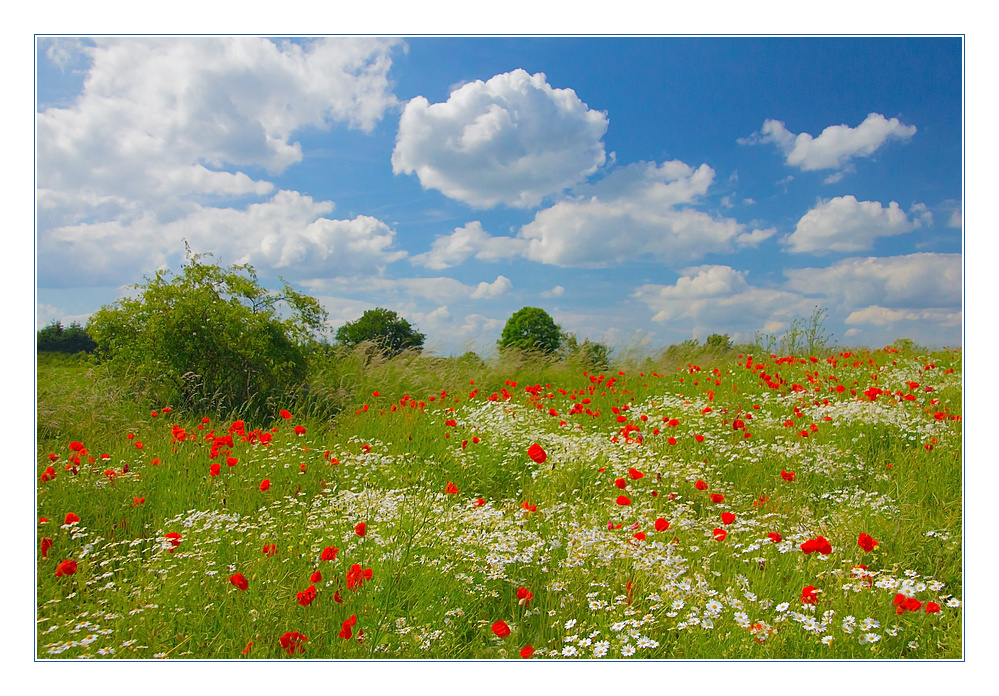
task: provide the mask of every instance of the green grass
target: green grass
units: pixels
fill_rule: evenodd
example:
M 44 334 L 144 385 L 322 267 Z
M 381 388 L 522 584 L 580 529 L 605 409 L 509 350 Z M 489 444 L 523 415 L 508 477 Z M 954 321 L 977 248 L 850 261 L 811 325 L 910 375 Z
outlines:
M 56 476 L 37 485 L 38 539 L 53 539 L 47 558 L 37 557 L 37 656 L 42 659 L 88 657 L 239 659 L 250 642 L 249 658 L 518 658 L 522 646 L 533 645 L 536 657 L 695 659 L 962 658 L 962 542 L 961 353 L 947 350 L 925 355 L 882 351 L 781 360 L 730 353 L 677 355 L 619 365 L 599 377 L 572 365 L 507 357 L 487 363 L 406 356 L 368 363 L 356 355 L 313 371 L 309 392 L 286 404 L 293 417 L 245 423 L 245 432 L 213 459 L 211 433 L 224 438 L 239 414 L 191 414 L 150 406 L 96 366 L 69 359 L 39 359 L 38 373 L 37 476 L 52 466 Z M 830 540 L 831 555 L 804 554 L 799 545 L 820 535 Z M 897 613 L 893 600 L 902 589 L 922 603 L 918 612 Z M 308 637 L 303 651 L 290 656 L 279 641 L 294 630 Z M 371 578 L 352 590 L 346 578 L 353 563 L 371 571 Z M 56 577 L 55 568 L 65 558 L 78 561 L 75 574 Z M 535 441 L 548 453 L 541 465 L 526 455 Z M 817 605 L 802 604 L 803 587 L 819 588 Z M 856 542 L 863 531 L 880 542 L 867 553 Z M 295 598 L 312 584 L 317 598 L 306 607 Z M 238 571 L 250 582 L 245 593 L 228 581 Z M 499 639 L 490 628 L 501 619 L 512 635 Z M 517 604 L 518 587 L 534 592 L 528 605 Z M 350 639 L 340 638 L 344 621 L 356 617 Z M 872 400 L 863 392 L 873 385 L 890 392 Z M 320 561 L 323 548 L 337 547 L 336 561 Z M 88 449 L 75 465 L 72 441 Z M 667 531 L 655 531 L 658 517 L 670 521 Z M 720 513 L 734 512 L 736 520 L 725 526 Z M 174 437 L 175 425 L 197 439 Z M 81 521 L 62 525 L 69 511 Z M 164 535 L 182 535 L 175 548 Z

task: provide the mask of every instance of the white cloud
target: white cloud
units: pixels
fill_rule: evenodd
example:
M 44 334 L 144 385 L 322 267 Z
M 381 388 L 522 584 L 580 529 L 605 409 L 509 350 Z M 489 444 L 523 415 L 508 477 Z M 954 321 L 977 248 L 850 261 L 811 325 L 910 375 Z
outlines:
M 501 205 L 524 208 L 536 206 L 547 196 L 560 192 L 589 176 L 607 161 L 602 138 L 609 124 L 605 114 L 588 108 L 571 89 L 552 89 L 543 73 L 531 75 L 519 68 L 486 81 L 471 82 L 453 91 L 446 102 L 431 104 L 422 95 L 407 102 L 402 115 L 392 162 L 395 174 L 416 174 L 425 189 L 435 189 L 452 198 L 481 209 Z
M 917 322 L 924 325 L 930 323 L 936 326 L 950 328 L 960 327 L 962 314 L 960 311 L 954 312 L 948 312 L 940 310 L 895 310 L 873 305 L 863 309 L 852 312 L 845 318 L 845 323 L 849 325 L 859 324 L 864 325 L 871 325 L 883 327 L 890 326 L 894 327 L 909 322 Z
M 960 254 L 919 253 L 892 257 L 847 258 L 826 268 L 805 268 L 784 270 L 789 289 L 808 294 L 820 294 L 833 299 L 851 309 L 860 309 L 875 305 L 896 309 L 904 308 L 913 309 L 935 308 L 956 309 L 961 307 L 962 260 Z
M 480 282 L 474 291 L 470 295 L 470 299 L 492 299 L 500 296 L 506 293 L 512 288 L 512 284 L 510 280 L 504 276 L 499 275 L 493 283 Z
M 564 295 L 565 289 L 562 285 L 557 285 L 549 290 L 541 292 L 541 296 L 545 298 L 549 298 L 560 297 Z
M 752 232 L 739 234 L 735 239 L 735 243 L 741 247 L 755 247 L 775 234 L 777 230 L 775 227 L 764 229 L 754 229 Z
M 774 143 L 785 155 L 787 164 L 806 171 L 843 168 L 852 159 L 871 155 L 891 139 L 908 140 L 916 133 L 916 127 L 903 125 L 897 118 L 887 119 L 878 113 L 871 113 L 859 126 L 852 128 L 844 124 L 826 127 L 817 138 L 807 133 L 793 134 L 786 128 L 784 123 L 773 119 L 765 121 L 760 131 L 747 138 L 738 140 L 741 144 Z M 834 176 L 828 183 L 840 180 Z
M 963 215 L 961 210 L 957 208 L 951 215 L 948 220 L 947 226 L 951 228 L 961 228 L 963 225 Z
M 788 251 L 797 253 L 853 252 L 871 249 L 875 238 L 907 233 L 922 223 L 910 220 L 893 200 L 886 209 L 876 201 L 858 201 L 852 194 L 821 202 L 803 216 L 799 221 L 794 232 L 784 240 L 788 247 Z
M 458 265 L 473 257 L 482 260 L 493 260 L 517 255 L 519 250 L 525 247 L 526 243 L 519 239 L 508 237 L 492 237 L 483 230 L 480 222 L 474 221 L 456 229 L 449 235 L 437 237 L 433 243 L 430 251 L 410 257 L 411 263 L 436 270 L 440 270 Z

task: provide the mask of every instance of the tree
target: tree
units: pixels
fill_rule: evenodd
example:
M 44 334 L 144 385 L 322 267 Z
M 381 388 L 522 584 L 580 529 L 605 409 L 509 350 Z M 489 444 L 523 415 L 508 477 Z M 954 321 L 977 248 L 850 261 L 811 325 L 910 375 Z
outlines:
M 602 371 L 609 369 L 609 349 L 603 344 L 585 339 L 581 345 L 574 333 L 562 334 L 559 350 L 562 360 L 577 361 L 587 370 Z
M 97 345 L 78 322 L 72 322 L 68 329 L 64 329 L 60 321 L 54 320 L 44 328 L 37 332 L 37 341 L 36 345 L 39 352 L 59 352 L 73 354 L 82 352 L 93 353 Z
M 143 284 L 132 286 L 140 292 L 136 298 L 123 298 L 93 314 L 86 328 L 98 345 L 97 357 L 114 371 L 136 377 L 155 402 L 205 409 L 237 411 L 249 414 L 275 410 L 274 399 L 291 397 L 289 393 L 298 388 L 305 378 L 307 354 L 315 344 L 314 333 L 322 330 L 327 314 L 317 300 L 295 291 L 286 283 L 280 293 L 267 290 L 259 285 L 255 271 L 248 264 L 224 268 L 201 262 L 201 256 L 189 254 L 180 276 L 161 270 Z M 281 305 L 290 316 L 282 318 L 277 309 Z
M 536 350 L 549 354 L 553 353 L 560 347 L 562 336 L 560 328 L 548 314 L 543 309 L 531 307 L 524 307 L 512 315 L 505 326 L 498 344 L 502 348 L 515 348 L 523 350 Z
M 708 336 L 705 341 L 705 346 L 721 350 L 729 350 L 732 346 L 732 342 L 727 334 L 719 334 L 715 333 Z
M 379 352 L 388 357 L 393 357 L 408 349 L 421 350 L 426 336 L 414 329 L 407 320 L 398 316 L 396 312 L 381 308 L 365 311 L 359 319 L 341 326 L 336 333 L 336 341 L 343 346 L 352 347 L 364 342 L 371 342 L 378 346 Z

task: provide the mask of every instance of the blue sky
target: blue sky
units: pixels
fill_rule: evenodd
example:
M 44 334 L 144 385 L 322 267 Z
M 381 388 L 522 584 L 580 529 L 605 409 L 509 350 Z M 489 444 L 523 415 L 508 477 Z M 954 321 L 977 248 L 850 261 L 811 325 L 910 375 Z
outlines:
M 616 348 L 650 350 L 719 332 L 747 342 L 758 332 L 777 334 L 818 306 L 828 310 L 827 327 L 841 344 L 878 347 L 904 336 L 931 346 L 959 346 L 962 338 L 962 44 L 961 38 L 692 38 L 376 38 L 269 39 L 248 37 L 38 38 L 36 46 L 36 325 L 81 320 L 160 267 L 180 268 L 186 239 L 196 252 L 212 252 L 220 263 L 250 262 L 267 285 L 282 276 L 321 300 L 330 314 L 330 331 L 376 305 L 396 310 L 427 335 L 427 348 L 438 354 L 490 351 L 510 315 L 522 306 L 542 306 L 567 331 Z

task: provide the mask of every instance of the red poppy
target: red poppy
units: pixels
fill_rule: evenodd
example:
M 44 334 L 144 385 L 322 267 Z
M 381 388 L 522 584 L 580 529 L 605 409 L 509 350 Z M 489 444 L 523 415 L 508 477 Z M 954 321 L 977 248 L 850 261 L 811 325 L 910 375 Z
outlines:
M 655 528 L 657 532 L 662 532 L 668 529 L 670 525 L 668 521 L 663 518 L 658 518 L 655 522 Z
M 262 550 L 263 554 L 269 557 L 276 555 L 277 551 L 276 545 L 272 544 L 268 545 L 264 545 Z
M 619 495 L 616 500 L 616 503 L 621 506 L 626 506 L 631 504 L 631 500 L 627 497 L 623 495 Z
M 699 443 L 703 442 L 705 438 L 704 437 L 703 435 L 698 434 L 694 436 L 695 440 Z
M 818 598 L 818 590 L 814 586 L 810 585 L 803 588 L 801 596 L 801 601 L 805 604 L 817 604 Z
M 332 547 L 326 547 L 321 553 L 321 561 L 332 561 L 336 560 L 336 556 L 338 552 L 338 548 L 330 546 Z
M 348 640 L 352 638 L 352 628 L 356 623 L 356 615 L 351 615 L 348 619 L 343 622 L 342 628 L 338 636 L 343 639 Z
M 727 525 L 733 523 L 736 517 L 735 513 L 727 512 L 721 513 L 722 522 Z
M 858 544 L 865 552 L 871 552 L 879 542 L 869 535 L 865 533 L 861 533 L 858 540 Z
M 832 553 L 832 549 L 830 543 L 823 536 L 819 536 L 814 539 L 807 540 L 806 542 L 801 545 L 801 550 L 806 554 L 817 552 L 823 555 L 828 555 Z
M 279 413 L 282 418 L 288 421 L 291 417 L 291 413 L 289 411 L 282 409 Z
M 226 462 L 227 466 L 231 467 L 236 465 L 238 463 L 238 459 L 234 457 L 227 457 Z
M 712 533 L 715 540 L 719 541 L 723 541 L 727 535 L 727 531 L 719 528 L 715 528 Z
M 134 497 L 132 506 L 133 508 L 137 506 L 137 505 L 144 504 L 145 500 L 144 498 L 140 497 Z
M 498 637 L 502 639 L 507 637 L 511 634 L 511 630 L 507 624 L 501 620 L 497 620 L 492 626 L 492 630 L 494 634 Z
M 281 636 L 280 641 L 281 646 L 286 650 L 288 655 L 293 655 L 296 651 L 300 653 L 304 653 L 305 649 L 303 644 L 309 639 L 307 637 L 298 632 L 288 632 Z
M 794 481 L 795 476 L 794 472 L 781 471 L 781 476 L 785 481 L 790 482 Z
M 314 584 L 322 581 L 322 576 L 320 571 L 316 570 L 310 577 L 310 582 Z
M 47 558 L 47 553 L 54 543 L 52 539 L 44 536 L 40 543 L 40 548 L 43 558 Z
M 913 597 L 907 597 L 899 592 L 895 597 L 893 602 L 896 608 L 896 613 L 900 615 L 906 611 L 910 611 L 914 612 L 919 610 L 922 606 L 923 603 Z
M 629 468 L 628 473 L 630 478 L 635 480 L 640 479 L 644 477 L 644 473 L 638 470 L 633 468 Z
M 779 543 L 784 539 L 780 534 L 776 532 L 771 532 L 773 533 L 768 534 L 768 538 L 775 544 Z
M 713 503 L 720 503 L 724 501 L 724 497 L 722 494 L 714 493 L 716 494 L 711 494 L 710 498 Z
M 40 482 L 46 482 L 52 480 L 56 477 L 56 473 L 53 467 L 49 466 L 45 470 L 40 478 Z
M 170 542 L 171 546 L 175 548 L 180 545 L 182 538 L 181 534 L 174 532 L 169 533 L 165 534 L 165 538 Z M 174 549 L 170 549 L 171 554 Z
M 617 478 L 613 484 L 620 489 L 625 489 L 627 485 L 627 481 L 623 478 Z
M 528 644 L 523 647 L 520 652 L 520 656 L 524 659 L 527 659 L 531 658 L 535 651 L 535 648 Z
M 926 613 L 937 613 L 940 611 L 940 607 L 937 603 L 933 602 L 927 602 L 925 607 Z
M 348 589 L 353 590 L 362 586 L 364 581 L 372 578 L 373 573 L 371 569 L 362 569 L 359 564 L 353 564 L 346 576 L 347 585 Z
M 210 477 L 215 477 L 219 475 L 221 470 L 220 468 L 220 464 L 216 463 L 212 463 L 210 466 L 210 472 L 209 470 Z
M 69 448 L 70 450 L 78 452 L 84 448 L 83 444 L 77 441 L 70 442 Z
M 248 580 L 242 573 L 237 573 L 232 576 L 229 579 L 230 582 L 241 591 L 246 591 L 248 588 Z
M 708 485 L 702 480 L 698 480 L 695 484 L 695 489 L 703 491 L 708 489 Z
M 251 649 L 253 645 L 253 641 L 249 641 L 246 646 L 241 652 L 241 654 L 245 655 L 249 654 Z
M 300 592 L 296 595 L 298 603 L 303 606 L 308 606 L 313 602 L 316 597 L 316 591 L 314 585 L 310 585 L 306 590 Z
M 306 430 L 304 426 L 299 425 L 294 427 L 294 431 L 296 435 L 300 436 L 306 434 Z
M 339 590 L 335 590 L 334 595 L 334 601 L 338 603 L 343 603 L 343 601 L 339 594 Z
M 646 539 L 646 534 L 643 532 L 638 532 L 633 535 L 636 540 L 643 541 Z
M 527 606 L 533 597 L 533 593 L 525 588 L 517 588 L 517 592 L 516 594 L 518 602 L 521 606 Z
M 269 489 L 270 485 L 270 480 L 266 479 L 261 482 L 259 487 L 262 492 L 266 491 Z
M 529 512 L 533 512 L 537 510 L 537 506 L 535 504 L 531 504 L 530 502 L 526 500 L 519 506 Z
M 80 521 L 80 517 L 74 513 L 70 512 L 65 517 L 64 524 L 69 525 Z
M 445 489 L 445 494 L 458 494 L 458 489 L 453 482 L 448 482 Z
M 55 575 L 58 577 L 75 574 L 77 570 L 77 560 L 68 559 L 62 561 L 56 566 Z
M 475 506 L 477 507 L 481 507 L 485 504 L 485 500 L 482 498 L 478 498 L 475 502 Z
M 355 533 L 359 536 L 364 537 L 366 533 L 366 523 L 362 522 L 355 525 Z
M 533 443 L 528 449 L 528 455 L 535 463 L 541 464 L 545 462 L 547 458 L 547 454 L 543 448 L 537 443 Z

